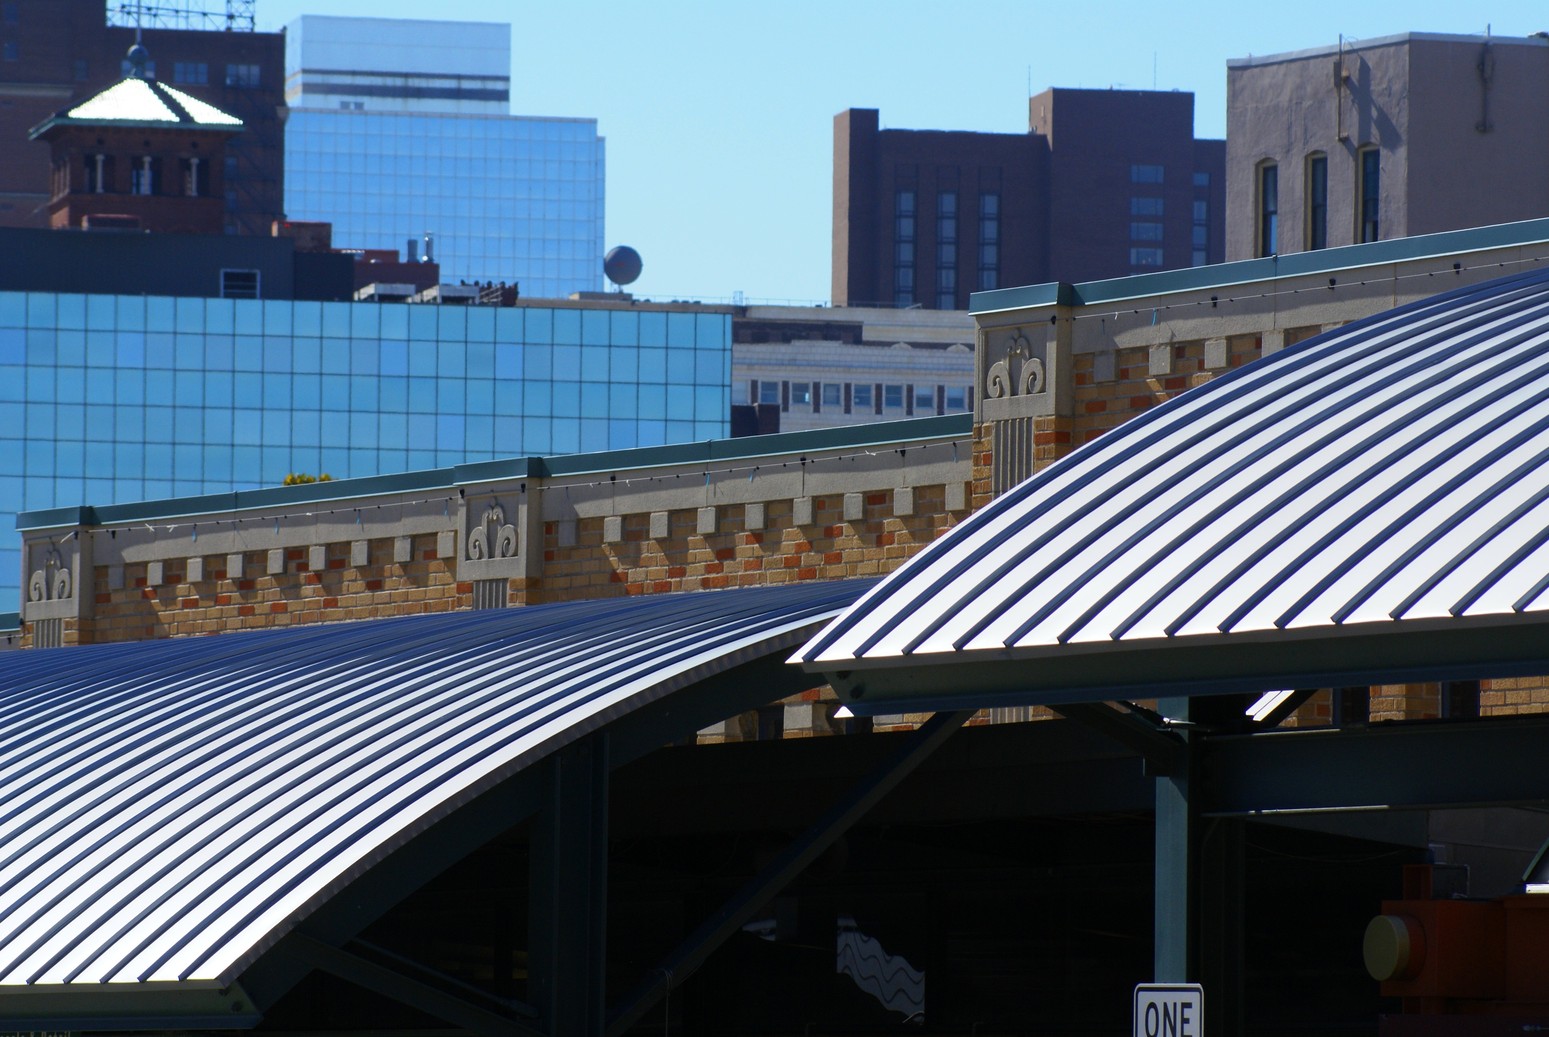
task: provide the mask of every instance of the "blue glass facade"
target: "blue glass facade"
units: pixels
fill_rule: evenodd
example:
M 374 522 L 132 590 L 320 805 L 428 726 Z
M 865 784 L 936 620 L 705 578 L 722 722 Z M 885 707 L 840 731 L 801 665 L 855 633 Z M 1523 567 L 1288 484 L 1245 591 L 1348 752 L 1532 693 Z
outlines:
M 603 289 L 605 141 L 597 135 L 596 120 L 298 107 L 290 109 L 285 132 L 285 208 L 291 220 L 331 222 L 335 247 L 404 250 L 406 240 L 431 233 L 443 281 L 519 282 L 524 298 L 563 298 L 573 292 Z
M 505 457 L 613 449 L 724 437 L 729 433 L 731 317 L 728 312 L 540 307 L 510 308 L 0 292 L 0 612 L 17 608 L 20 568 L 16 513 L 53 507 L 131 501 L 278 485 L 290 471 L 355 477 Z

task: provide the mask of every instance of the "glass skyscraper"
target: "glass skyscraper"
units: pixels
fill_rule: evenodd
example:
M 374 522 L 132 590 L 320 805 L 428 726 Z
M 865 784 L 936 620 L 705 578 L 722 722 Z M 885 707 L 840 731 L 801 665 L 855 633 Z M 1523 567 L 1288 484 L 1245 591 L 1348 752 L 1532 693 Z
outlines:
M 428 234 L 444 281 L 518 282 L 525 297 L 553 298 L 603 288 L 605 148 L 593 119 L 513 116 L 509 114 L 510 25 L 308 16 L 287 26 L 286 211 L 291 220 L 332 222 L 335 247 L 403 251 L 411 238 L 417 250 Z
M 18 512 L 81 504 L 131 501 L 279 485 L 289 472 L 355 477 L 506 457 L 614 449 L 728 436 L 731 311 L 661 307 L 603 308 L 565 305 L 496 307 L 0 292 L 0 613 L 17 608 L 21 562 L 14 518 Z

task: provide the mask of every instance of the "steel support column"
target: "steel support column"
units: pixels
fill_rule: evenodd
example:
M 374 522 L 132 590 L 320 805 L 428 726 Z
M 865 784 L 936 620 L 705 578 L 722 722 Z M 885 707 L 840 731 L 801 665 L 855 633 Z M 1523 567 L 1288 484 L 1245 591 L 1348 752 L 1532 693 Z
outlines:
M 1195 825 L 1190 790 L 1193 769 L 1191 752 L 1184 752 L 1170 773 L 1157 777 L 1155 788 L 1154 940 L 1153 981 L 1161 984 L 1197 981 L 1195 925 Z M 1159 700 L 1159 712 L 1174 720 L 1189 720 L 1190 701 L 1184 697 Z
M 1200 982 L 1205 990 L 1206 1034 L 1240 1034 L 1244 1032 L 1244 952 L 1245 822 L 1235 819 L 1212 819 L 1197 823 L 1203 834 L 1198 848 L 1199 900 L 1198 958 Z
M 528 1001 L 537 1010 L 548 1032 L 556 1037 L 599 1037 L 604 1031 L 608 831 L 607 824 L 609 757 L 607 735 L 599 732 L 554 754 L 545 764 L 545 795 L 531 844 Z

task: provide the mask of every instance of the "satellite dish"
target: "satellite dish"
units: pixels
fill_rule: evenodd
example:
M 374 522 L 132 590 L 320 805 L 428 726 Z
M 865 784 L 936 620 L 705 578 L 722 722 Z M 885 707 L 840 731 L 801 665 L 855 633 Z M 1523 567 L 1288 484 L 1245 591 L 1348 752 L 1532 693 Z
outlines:
M 608 251 L 604 260 L 604 273 L 611 282 L 620 287 L 633 283 L 639 276 L 643 268 L 643 262 L 638 252 L 629 246 L 620 245 Z

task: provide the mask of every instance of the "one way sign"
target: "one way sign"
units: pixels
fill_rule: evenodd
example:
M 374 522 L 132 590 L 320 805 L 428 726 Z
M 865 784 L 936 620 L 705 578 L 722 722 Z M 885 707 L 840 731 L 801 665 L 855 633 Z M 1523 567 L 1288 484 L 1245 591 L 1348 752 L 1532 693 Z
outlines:
M 1198 984 L 1140 984 L 1134 988 L 1133 1037 L 1203 1037 L 1203 1002 L 1202 987 Z

